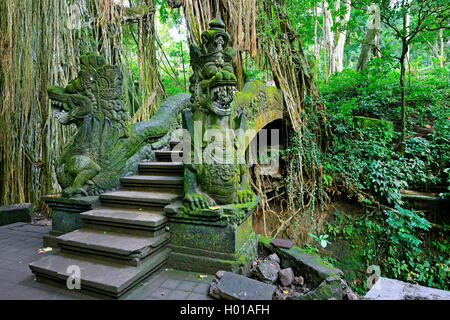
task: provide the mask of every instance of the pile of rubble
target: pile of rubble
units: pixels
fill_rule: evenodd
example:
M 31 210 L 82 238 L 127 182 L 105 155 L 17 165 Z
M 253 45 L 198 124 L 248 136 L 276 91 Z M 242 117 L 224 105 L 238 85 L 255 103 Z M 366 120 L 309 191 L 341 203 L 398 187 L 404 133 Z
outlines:
M 344 280 L 331 277 L 326 278 L 316 287 L 306 281 L 307 275 L 294 274 L 294 269 L 290 267 L 282 268 L 282 264 L 279 257 L 275 252 L 265 257 L 261 257 L 252 261 L 251 269 L 247 277 L 229 272 L 222 271 L 216 272 L 216 277 L 211 284 L 210 291 L 210 295 L 218 299 L 260 300 L 320 300 L 324 299 L 333 300 L 356 300 L 360 298 L 348 288 L 347 284 Z
M 278 300 L 284 300 L 289 296 L 294 296 L 296 293 L 303 294 L 307 293 L 311 290 L 306 287 L 304 278 L 300 275 L 296 276 L 292 268 L 288 268 L 282 269 L 280 266 L 280 259 L 275 252 L 264 259 L 257 259 L 252 262 L 252 267 L 251 271 L 253 278 L 254 278 L 263 282 L 277 285 L 273 299 Z

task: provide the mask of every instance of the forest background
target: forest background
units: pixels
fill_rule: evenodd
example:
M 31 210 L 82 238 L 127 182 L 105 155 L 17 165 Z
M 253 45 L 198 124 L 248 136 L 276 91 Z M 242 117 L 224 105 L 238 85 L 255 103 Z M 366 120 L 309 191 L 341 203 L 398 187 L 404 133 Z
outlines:
M 55 173 L 55 162 L 65 143 L 75 129 L 60 126 L 52 117 L 46 89 L 51 84 L 65 85 L 77 75 L 80 55 L 93 51 L 104 55 L 109 63 L 119 65 L 124 75 L 124 101 L 134 122 L 150 119 L 166 96 L 188 91 L 191 72 L 189 61 L 189 44 L 198 42 L 209 21 L 219 15 L 224 20 L 236 53 L 234 64 L 240 90 L 247 81 L 259 80 L 269 85 L 275 84 L 283 93 L 289 134 L 285 146 L 278 151 L 283 165 L 280 177 L 262 176 L 252 167 L 252 187 L 263 197 L 256 218 L 255 231 L 265 236 L 290 238 L 306 250 L 321 253 L 327 262 L 342 268 L 354 289 L 361 293 L 367 289 L 363 280 L 368 265 L 380 265 L 384 276 L 449 290 L 449 227 L 444 205 L 448 202 L 450 176 L 448 47 L 449 43 L 449 5 L 447 1 L 433 0 L 368 1 L 364 0 L 241 0 L 1 0 L 0 8 L 0 205 L 29 202 L 46 212 L 40 200 L 41 195 L 60 192 Z M 423 195 L 435 199 L 428 203 Z

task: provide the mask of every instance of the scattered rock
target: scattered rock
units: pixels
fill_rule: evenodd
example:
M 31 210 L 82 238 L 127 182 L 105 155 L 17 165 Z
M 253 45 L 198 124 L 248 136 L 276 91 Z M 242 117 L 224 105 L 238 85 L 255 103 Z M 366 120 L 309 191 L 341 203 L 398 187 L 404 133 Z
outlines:
M 301 276 L 297 276 L 299 277 L 295 277 L 293 283 L 298 286 L 304 286 L 304 278 Z
M 340 300 L 344 299 L 353 300 L 361 300 L 362 298 L 357 295 L 349 288 L 347 284 L 340 276 L 340 270 L 322 265 L 318 257 L 308 255 L 309 259 L 303 258 L 304 252 L 299 252 L 301 260 L 294 259 L 285 253 L 293 253 L 297 259 L 297 251 L 281 249 L 267 256 L 261 256 L 252 261 L 250 265 L 251 269 L 249 273 L 244 275 L 240 275 L 224 271 L 218 271 L 214 280 L 210 287 L 210 295 L 218 299 L 243 300 L 260 300 L 264 299 L 268 300 L 272 299 L 277 300 Z M 303 266 L 307 266 L 306 270 L 299 269 L 298 272 L 306 272 L 303 275 L 308 277 L 308 284 L 303 276 L 295 276 L 294 271 L 290 266 L 295 267 L 296 263 Z M 273 285 L 279 280 L 277 287 Z M 281 270 L 281 265 L 286 268 Z
M 278 276 L 278 272 L 280 271 L 280 267 L 278 263 L 269 260 L 265 260 L 257 265 L 255 272 L 257 277 L 262 281 L 269 283 L 273 283 L 277 280 Z
M 278 276 L 280 280 L 281 285 L 285 286 L 286 287 L 292 284 L 293 281 L 295 276 L 293 271 L 292 268 L 287 268 L 279 271 Z
M 277 288 L 276 286 L 255 280 L 230 272 L 224 272 L 224 273 L 220 280 L 215 280 L 211 283 L 210 290 L 210 295 L 218 299 L 237 300 L 272 300 L 274 292 Z
M 280 265 L 280 259 L 276 253 L 274 253 L 270 255 L 266 258 L 269 260 L 275 262 Z
M 275 246 L 280 248 L 289 249 L 293 246 L 293 242 L 289 240 L 281 239 L 273 239 L 271 242 L 271 244 Z
M 304 295 L 299 296 L 291 299 L 300 300 L 327 300 L 331 298 L 338 300 L 343 300 L 343 291 L 340 279 L 328 278 L 322 282 L 316 289 L 311 291 Z
M 321 282 L 330 276 L 337 278 L 343 278 L 343 273 L 340 269 L 332 267 L 331 265 L 325 263 L 319 255 L 315 254 L 311 254 L 295 246 L 288 250 L 277 247 L 273 242 L 267 243 L 262 243 L 262 249 L 268 251 L 277 253 L 280 258 L 283 267 L 292 267 L 296 270 L 302 270 L 302 276 L 308 276 L 308 282 L 314 287 L 319 286 Z

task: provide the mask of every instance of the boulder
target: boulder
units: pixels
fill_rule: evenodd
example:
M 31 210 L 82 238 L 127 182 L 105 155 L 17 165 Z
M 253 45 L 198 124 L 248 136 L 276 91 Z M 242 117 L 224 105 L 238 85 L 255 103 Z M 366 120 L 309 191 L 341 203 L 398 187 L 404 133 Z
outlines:
M 293 283 L 298 286 L 304 286 L 304 284 L 305 282 L 303 277 L 301 276 L 297 276 L 299 277 L 295 277 Z
M 219 281 L 216 280 L 211 283 L 210 290 L 210 295 L 217 299 L 238 300 L 272 300 L 276 287 L 276 286 L 248 278 L 247 277 L 230 272 L 224 272 L 224 274 Z
M 269 260 L 266 260 L 258 264 L 255 271 L 256 275 L 261 281 L 269 283 L 273 283 L 277 280 L 278 276 L 278 272 L 280 271 L 280 267 L 279 264 L 273 261 Z
M 289 249 L 293 246 L 293 242 L 289 240 L 284 239 L 280 239 L 276 238 L 278 239 L 273 239 L 271 242 L 271 244 L 275 246 L 280 248 Z
M 266 258 L 269 260 L 278 263 L 276 264 L 280 264 L 280 259 L 276 253 L 274 253 L 270 255 Z
M 278 276 L 280 280 L 281 285 L 285 287 L 290 286 L 293 282 L 295 276 L 293 271 L 292 268 L 287 268 L 279 271 Z
M 312 254 L 296 246 L 293 246 L 289 249 L 281 248 L 272 244 L 272 239 L 259 236 L 260 251 L 265 252 L 274 252 L 281 258 L 281 265 L 284 269 L 289 267 L 293 268 L 295 274 L 303 275 L 307 276 L 307 286 L 312 287 L 318 287 L 326 278 L 331 277 L 339 279 L 343 276 L 343 272 L 339 269 L 335 268 L 325 261 L 319 256 L 316 254 Z

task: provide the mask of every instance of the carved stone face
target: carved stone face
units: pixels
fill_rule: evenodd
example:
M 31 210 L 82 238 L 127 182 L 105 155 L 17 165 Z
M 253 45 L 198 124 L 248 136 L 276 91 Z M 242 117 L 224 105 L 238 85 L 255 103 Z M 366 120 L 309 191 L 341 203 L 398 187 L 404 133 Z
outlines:
M 88 54 L 81 57 L 81 68 L 76 79 L 70 81 L 66 87 L 50 86 L 47 90 L 51 103 L 53 115 L 61 124 L 66 125 L 74 123 L 78 126 L 85 116 L 96 116 L 109 119 L 113 125 L 125 133 L 127 129 L 127 125 L 129 117 L 128 113 L 122 103 L 122 75 L 118 67 L 107 64 L 105 58 L 96 54 Z
M 81 94 L 73 93 L 68 92 L 67 88 L 56 86 L 52 86 L 48 88 L 48 95 L 51 101 L 52 112 L 54 117 L 63 125 L 67 125 L 81 121 L 82 117 L 85 113 L 80 113 L 78 117 L 76 110 L 92 110 L 92 104 L 91 100 L 87 97 Z
M 48 88 L 48 95 L 51 101 L 52 112 L 57 121 L 64 125 L 70 124 L 72 119 L 69 114 L 70 108 L 69 109 L 68 97 L 66 93 L 64 88 L 57 86 L 52 86 Z
M 198 83 L 198 91 L 194 93 L 198 98 L 198 102 L 202 108 L 214 114 L 221 116 L 226 116 L 231 115 L 232 103 L 236 89 L 237 81 L 232 64 L 233 52 L 232 48 L 227 47 L 229 40 L 229 36 L 224 30 L 224 23 L 219 19 L 215 19 L 210 24 L 210 28 L 202 34 L 202 44 L 201 49 L 196 47 L 191 50 L 191 60 L 195 75 L 193 80 Z
M 219 86 L 212 88 L 210 92 L 211 96 L 212 103 L 213 104 L 209 105 L 211 111 L 216 114 L 222 116 L 226 116 L 231 114 L 231 104 L 233 100 L 235 91 L 235 86 L 219 85 Z

